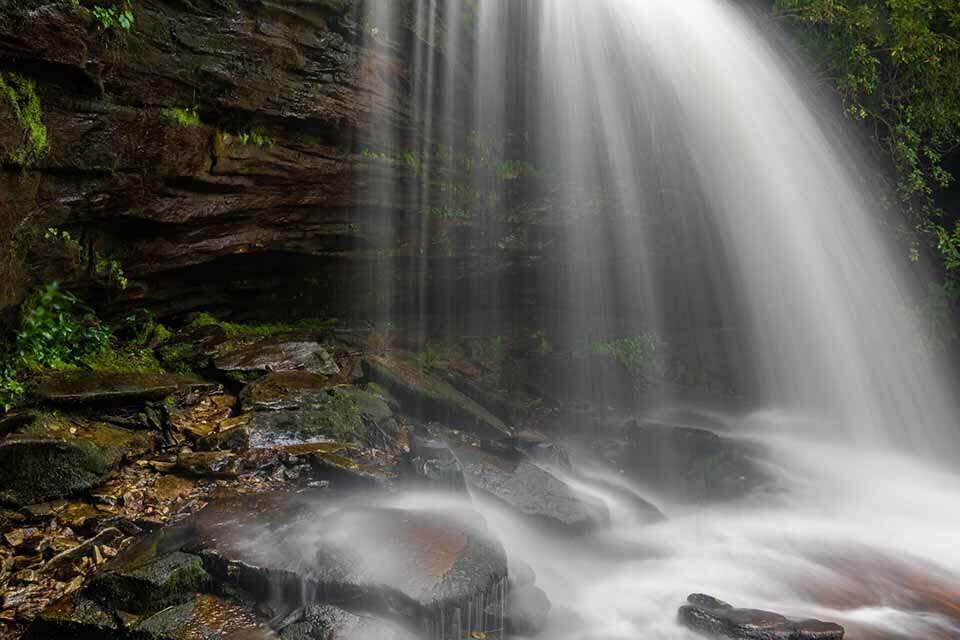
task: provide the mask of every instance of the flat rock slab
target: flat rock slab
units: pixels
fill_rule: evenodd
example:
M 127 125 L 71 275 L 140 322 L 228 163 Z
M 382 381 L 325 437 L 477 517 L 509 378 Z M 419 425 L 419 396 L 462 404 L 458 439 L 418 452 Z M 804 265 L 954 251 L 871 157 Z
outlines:
M 703 594 L 692 594 L 688 599 L 688 604 L 681 606 L 678 612 L 678 621 L 687 627 L 710 637 L 727 638 L 735 640 L 842 640 L 845 630 L 838 624 L 816 620 L 793 620 L 776 613 L 760 610 L 735 608 L 727 603 Z
M 267 336 L 259 338 L 245 338 L 241 341 L 224 344 L 213 359 L 213 364 L 216 369 L 225 373 L 260 374 L 283 371 L 304 371 L 309 373 L 335 376 L 340 374 L 340 370 L 334 359 L 320 343 L 290 336 Z
M 497 455 L 488 450 L 464 445 L 451 444 L 453 451 L 460 463 L 466 483 L 472 488 L 483 492 L 522 514 L 535 519 L 549 526 L 562 529 L 570 533 L 583 534 L 609 523 L 609 512 L 602 503 L 577 491 L 548 471 L 525 458 Z
M 88 592 L 96 601 L 121 611 L 139 614 L 156 612 L 170 606 L 187 602 L 196 591 L 201 591 L 210 581 L 200 557 L 178 551 L 162 555 L 151 553 L 124 554 L 112 562 L 94 580 Z
M 137 636 L 159 640 L 274 640 L 278 637 L 265 625 L 251 609 L 236 602 L 232 602 L 211 594 L 200 594 L 185 603 L 167 608 L 136 624 L 133 630 Z
M 363 363 L 365 373 L 371 381 L 384 387 L 397 398 L 404 410 L 417 418 L 445 423 L 455 428 L 473 432 L 483 438 L 497 439 L 512 436 L 512 430 L 501 420 L 447 382 L 423 372 L 411 359 L 396 354 L 389 357 L 370 356 Z
M 34 391 L 36 396 L 46 402 L 58 405 L 119 404 L 161 400 L 175 392 L 202 389 L 213 389 L 218 385 L 190 376 L 163 374 L 117 373 L 72 372 L 47 376 L 38 383 Z
M 67 497 L 83 492 L 105 481 L 123 459 L 149 452 L 155 448 L 156 440 L 153 434 L 128 430 L 101 423 L 79 419 L 68 419 L 47 415 L 36 415 L 32 421 L 0 441 L 0 502 L 21 506 Z
M 326 390 L 336 384 L 335 380 L 328 376 L 302 371 L 283 371 L 268 374 L 250 383 L 244 388 L 240 398 L 242 411 L 265 410 L 294 410 L 314 406 L 326 396 Z

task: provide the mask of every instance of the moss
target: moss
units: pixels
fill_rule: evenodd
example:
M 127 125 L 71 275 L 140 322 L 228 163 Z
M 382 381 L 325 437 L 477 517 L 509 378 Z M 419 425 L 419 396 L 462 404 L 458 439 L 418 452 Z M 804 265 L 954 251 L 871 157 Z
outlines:
M 20 166 L 25 167 L 42 158 L 49 151 L 49 143 L 46 128 L 42 121 L 42 112 L 40 100 L 36 92 L 34 82 L 21 75 L 13 73 L 4 74 L 0 73 L 0 92 L 9 104 L 23 132 L 23 139 L 20 145 L 8 151 L 6 160 Z
M 195 108 L 182 108 L 174 107 L 161 110 L 161 114 L 181 126 L 188 127 L 195 126 L 199 126 L 201 123 L 199 115 Z
M 217 318 L 211 314 L 205 312 L 197 314 L 188 326 L 192 328 L 208 326 L 215 326 L 221 328 L 229 337 L 256 336 L 270 336 L 282 333 L 298 331 L 314 331 L 321 334 L 325 334 L 329 332 L 334 324 L 333 320 L 305 319 L 292 324 L 288 323 L 262 324 L 248 325 L 228 322 Z
M 105 373 L 149 373 L 162 374 L 167 372 L 157 358 L 153 350 L 149 348 L 125 345 L 121 346 L 111 346 L 84 361 L 83 365 L 93 371 Z

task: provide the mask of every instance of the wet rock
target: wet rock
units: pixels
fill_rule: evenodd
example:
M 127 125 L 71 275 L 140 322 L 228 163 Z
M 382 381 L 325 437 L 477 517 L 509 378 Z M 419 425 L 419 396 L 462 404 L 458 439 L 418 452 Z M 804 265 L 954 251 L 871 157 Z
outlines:
M 638 480 L 679 499 L 698 501 L 731 499 L 740 497 L 769 480 L 752 459 L 753 452 L 747 445 L 703 429 L 668 425 L 660 423 L 631 421 L 626 427 L 627 445 L 620 455 L 619 465 Z
M 176 465 L 178 469 L 192 476 L 201 477 L 224 478 L 228 479 L 237 477 L 242 467 L 243 459 L 232 453 L 219 451 L 199 452 L 184 450 L 178 455 Z
M 66 419 L 48 415 L 37 415 L 32 423 L 0 441 L 0 502 L 21 506 L 75 495 L 102 483 L 124 459 L 151 451 L 157 445 L 154 435 L 79 419 Z
M 340 370 L 334 359 L 320 343 L 294 337 L 277 335 L 258 338 L 246 339 L 237 343 L 227 343 L 216 355 L 213 360 L 214 367 L 221 372 L 240 374 L 262 374 L 281 371 L 304 371 L 309 373 L 333 376 L 340 374 Z
M 162 555 L 157 555 L 157 550 L 147 544 L 129 549 L 118 556 L 95 578 L 88 591 L 92 598 L 110 608 L 138 614 L 149 614 L 171 606 L 189 602 L 195 592 L 203 591 L 209 584 L 210 577 L 205 570 L 201 558 L 195 555 L 175 551 Z
M 449 446 L 441 440 L 422 436 L 414 435 L 409 442 L 410 451 L 409 462 L 416 477 L 435 488 L 457 492 L 465 491 L 466 483 L 462 466 Z
M 481 596 L 498 600 L 506 587 L 506 560 L 501 546 L 491 539 L 481 518 L 473 513 L 452 514 L 387 508 L 359 496 L 343 500 L 321 493 L 309 497 L 257 496 L 213 504 L 188 523 L 190 547 L 202 556 L 210 573 L 232 581 L 260 600 L 286 593 L 295 598 L 305 590 L 323 594 L 330 601 L 419 627 L 491 629 L 500 621 L 485 620 L 485 614 L 473 607 L 474 620 L 467 620 L 468 603 Z
M 34 393 L 39 399 L 52 404 L 74 406 L 80 405 L 137 403 L 163 399 L 168 396 L 179 391 L 216 387 L 211 383 L 205 382 L 196 377 L 164 374 L 82 372 L 57 374 L 45 377 L 36 386 Z
M 252 412 L 248 428 L 251 446 L 260 447 L 281 444 L 294 444 L 325 440 L 355 443 L 359 445 L 389 450 L 397 449 L 400 427 L 391 408 L 383 399 L 371 393 L 351 387 L 336 387 L 322 390 L 309 396 L 309 403 L 303 394 L 299 398 L 302 402 L 298 410 L 270 410 Z
M 842 640 L 845 630 L 837 624 L 815 620 L 791 620 L 779 614 L 760 610 L 735 608 L 727 603 L 703 594 L 693 594 L 688 599 L 688 604 L 680 607 L 678 617 L 680 623 L 696 631 L 712 637 L 723 637 L 738 640 Z
M 24 640 L 123 640 L 126 636 L 114 615 L 98 603 L 82 593 L 77 593 L 65 597 L 46 608 L 29 627 L 24 636 Z
M 508 595 L 505 621 L 506 629 L 509 633 L 524 637 L 531 637 L 536 635 L 544 629 L 551 608 L 551 604 L 545 592 L 534 585 L 531 584 L 516 588 L 511 588 Z
M 230 418 L 219 423 L 215 431 L 204 437 L 197 440 L 196 445 L 197 449 L 204 451 L 239 450 L 248 449 L 250 442 L 250 437 L 248 426 L 250 419 L 250 415 L 242 415 L 234 418 Z
M 240 397 L 242 411 L 265 410 L 292 410 L 311 407 L 324 402 L 328 389 L 335 385 L 334 379 L 327 376 L 301 371 L 283 371 L 269 374 L 252 382 L 245 387 Z
M 421 371 L 411 359 L 396 354 L 389 357 L 371 356 L 364 361 L 364 370 L 368 379 L 383 386 L 396 397 L 405 411 L 418 418 L 446 423 L 456 428 L 471 431 L 484 438 L 500 439 L 511 435 L 511 429 L 498 418 L 448 383 Z
M 462 465 L 467 484 L 473 489 L 481 492 L 505 504 L 515 511 L 549 526 L 562 529 L 568 533 L 583 534 L 609 523 L 609 513 L 603 504 L 577 491 L 548 471 L 524 458 L 517 459 L 499 456 L 475 447 L 452 444 L 453 450 Z
M 93 537 L 74 547 L 65 550 L 52 558 L 43 568 L 43 573 L 56 577 L 65 577 L 75 573 L 76 565 L 78 561 L 96 548 L 102 546 L 116 546 L 124 536 L 118 529 L 110 527 L 103 530 Z
M 417 636 L 402 628 L 383 620 L 365 615 L 358 615 L 336 606 L 327 604 L 323 605 L 310 605 L 300 612 L 295 621 L 283 628 L 279 634 L 280 640 L 416 640 Z
M 200 594 L 188 602 L 167 608 L 143 620 L 133 627 L 137 635 L 158 640 L 189 640 L 223 638 L 233 638 L 247 640 L 266 640 L 277 637 L 260 620 L 251 609 L 210 594 Z

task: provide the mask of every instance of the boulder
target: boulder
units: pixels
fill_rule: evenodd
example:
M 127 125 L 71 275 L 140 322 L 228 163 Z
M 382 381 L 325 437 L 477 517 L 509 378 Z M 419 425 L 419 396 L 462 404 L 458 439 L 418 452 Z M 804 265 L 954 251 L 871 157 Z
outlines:
M 409 358 L 394 354 L 390 356 L 370 356 L 364 362 L 364 371 L 369 380 L 384 387 L 395 396 L 406 412 L 420 419 L 438 421 L 459 429 L 470 431 L 483 438 L 498 439 L 510 436 L 513 432 L 505 423 L 447 382 L 425 373 Z
M 842 640 L 845 630 L 838 624 L 809 619 L 805 620 L 791 620 L 779 614 L 760 610 L 735 608 L 725 602 L 704 594 L 692 594 L 688 599 L 688 604 L 681 606 L 678 613 L 679 622 L 690 629 L 711 637 L 729 638 L 735 640 Z
M 171 606 L 189 602 L 195 592 L 204 590 L 209 584 L 210 579 L 199 556 L 176 551 L 160 555 L 156 549 L 147 544 L 133 547 L 134 551 L 120 553 L 94 580 L 87 592 L 93 599 L 112 610 L 138 614 L 151 614 Z
M 32 623 L 23 637 L 24 640 L 124 640 L 128 637 L 111 611 L 92 599 L 84 593 L 80 592 L 66 596 L 46 608 Z
M 20 506 L 38 503 L 79 494 L 105 481 L 124 459 L 151 451 L 157 446 L 154 434 L 128 430 L 88 420 L 62 418 L 47 414 L 33 415 L 32 421 L 0 441 L 0 502 Z
M 212 388 L 216 385 L 191 376 L 164 374 L 124 373 L 70 372 L 50 375 L 43 378 L 38 382 L 33 391 L 34 395 L 42 401 L 61 406 L 72 406 L 110 404 L 133 404 L 164 399 L 175 392 Z
M 281 371 L 304 371 L 309 373 L 335 376 L 340 374 L 340 370 L 334 359 L 320 343 L 295 336 L 273 335 L 253 338 L 245 338 L 223 344 L 213 359 L 213 365 L 217 370 L 228 374 L 255 375 Z
M 491 537 L 479 515 L 469 512 L 456 514 L 388 508 L 360 495 L 342 499 L 322 492 L 311 496 L 254 496 L 212 504 L 187 523 L 189 546 L 203 557 L 208 570 L 214 575 L 233 582 L 258 599 L 269 599 L 283 593 L 294 599 L 305 591 L 323 595 L 324 601 L 358 611 L 367 611 L 411 628 L 425 630 L 427 637 L 441 638 L 440 629 L 494 630 L 500 621 L 490 619 L 472 603 L 479 598 L 500 601 L 506 587 L 506 560 L 502 547 Z
M 689 501 L 722 500 L 739 498 L 770 480 L 754 460 L 756 451 L 746 443 L 699 428 L 676 426 L 651 421 L 641 422 L 633 420 L 625 426 L 626 443 L 619 455 L 618 465 L 637 480 L 677 499 Z
M 413 472 L 415 478 L 434 488 L 456 492 L 465 492 L 466 486 L 463 468 L 456 456 L 447 444 L 439 439 L 414 434 L 409 440 L 410 453 L 408 457 L 409 465 Z

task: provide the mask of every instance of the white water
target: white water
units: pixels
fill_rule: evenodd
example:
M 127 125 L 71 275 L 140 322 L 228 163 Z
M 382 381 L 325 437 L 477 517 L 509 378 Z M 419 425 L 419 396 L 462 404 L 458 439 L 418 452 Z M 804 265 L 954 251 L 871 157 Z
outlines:
M 725 506 L 683 506 L 657 500 L 668 519 L 656 525 L 638 523 L 617 495 L 600 493 L 614 517 L 610 529 L 581 539 L 554 538 L 493 503 L 475 495 L 473 502 L 505 545 L 509 559 L 529 563 L 554 606 L 542 637 L 561 640 L 689 640 L 698 637 L 676 624 L 676 610 L 691 592 L 709 593 L 739 606 L 776 611 L 795 618 L 813 617 L 841 623 L 851 640 L 946 640 L 960 637 L 960 612 L 954 609 L 952 618 L 936 608 L 936 593 L 957 608 L 960 591 L 960 553 L 958 549 L 960 477 L 898 455 L 864 455 L 852 460 L 849 451 L 789 435 L 789 417 L 767 413 L 737 420 L 760 432 L 742 434 L 769 446 L 773 463 L 785 481 L 785 491 L 762 494 Z M 448 496 L 407 496 L 398 498 L 399 506 L 440 509 L 464 506 Z M 609 470 L 594 469 L 594 473 L 622 486 L 630 486 Z M 641 495 L 652 495 L 641 487 L 633 488 Z
M 876 202 L 834 116 L 805 94 L 806 79 L 796 76 L 749 19 L 725 0 L 542 0 L 522 9 L 506 0 L 479 0 L 471 99 L 426 99 L 454 83 L 465 36 L 459 32 L 463 3 L 449 0 L 444 18 L 434 10 L 436 2 L 420 1 L 415 16 L 423 40 L 449 36 L 443 56 L 430 46 L 419 51 L 410 72 L 418 94 L 409 107 L 433 138 L 452 143 L 451 119 L 467 117 L 471 126 L 507 130 L 506 104 L 525 106 L 524 128 L 534 133 L 536 160 L 560 180 L 562 206 L 577 209 L 565 241 L 574 276 L 564 281 L 576 305 L 563 320 L 572 334 L 619 327 L 625 314 L 643 328 L 669 334 L 681 308 L 700 297 L 717 296 L 721 326 L 735 325 L 741 337 L 734 346 L 758 407 L 774 407 L 737 420 L 735 426 L 770 447 L 785 490 L 734 505 L 694 508 L 660 504 L 669 519 L 652 527 L 616 520 L 611 530 L 589 540 L 547 539 L 490 504 L 480 507 L 511 554 L 532 565 L 555 607 L 544 636 L 553 640 L 687 638 L 675 623 L 676 608 L 690 592 L 705 592 L 739 605 L 837 621 L 851 629 L 848 638 L 959 638 L 958 624 L 924 610 L 930 594 L 913 597 L 905 575 L 943 585 L 956 603 L 960 570 L 960 478 L 928 461 L 931 455 L 956 463 L 958 420 L 935 355 L 919 344 L 904 312 L 912 302 L 897 249 L 889 249 Z M 666 277 L 651 230 L 666 220 L 702 258 Z M 371 41 L 389 47 L 383 6 L 371 2 Z M 406 497 L 403 502 L 436 505 L 436 498 Z M 388 144 L 396 134 L 384 124 L 379 136 Z M 508 59 L 526 50 L 530 58 Z

